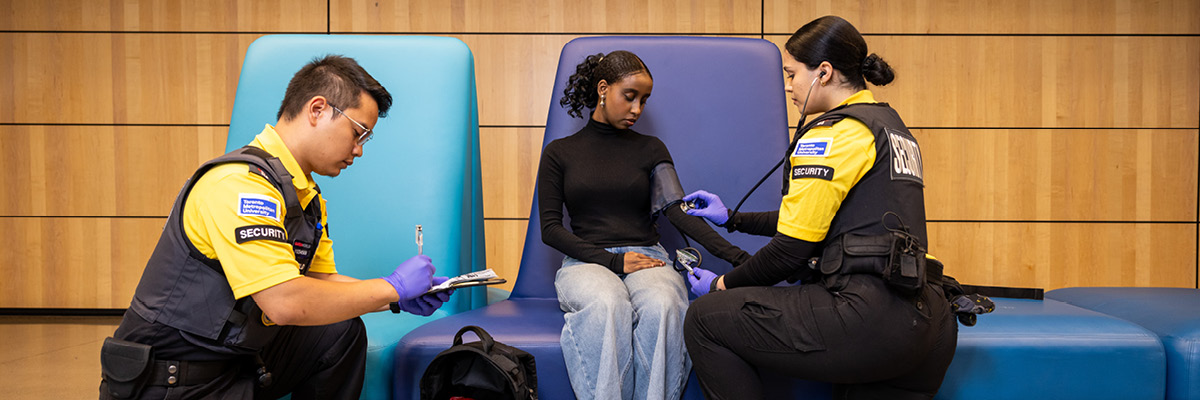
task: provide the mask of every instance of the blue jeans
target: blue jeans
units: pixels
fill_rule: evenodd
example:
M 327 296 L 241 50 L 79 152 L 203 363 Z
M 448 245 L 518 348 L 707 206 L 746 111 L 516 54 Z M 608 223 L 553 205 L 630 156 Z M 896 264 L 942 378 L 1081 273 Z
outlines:
M 572 387 L 578 399 L 679 399 L 691 367 L 691 361 L 686 352 L 682 329 L 688 303 L 686 287 L 682 276 L 671 267 L 671 260 L 662 245 L 607 248 L 612 253 L 637 252 L 666 262 L 666 266 L 643 269 L 633 273 L 617 275 L 604 266 L 566 257 L 556 275 L 555 284 L 561 309 L 566 312 L 561 344 Z

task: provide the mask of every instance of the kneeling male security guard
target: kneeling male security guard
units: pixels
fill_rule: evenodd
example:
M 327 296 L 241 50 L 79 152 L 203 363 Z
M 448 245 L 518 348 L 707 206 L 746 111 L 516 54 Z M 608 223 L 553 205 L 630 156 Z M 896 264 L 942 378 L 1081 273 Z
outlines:
M 113 338 L 106 339 L 101 352 L 103 377 L 99 398 L 276 398 L 292 392 L 295 398 L 358 399 L 363 383 L 367 342 L 360 314 L 388 309 L 396 301 L 400 310 L 428 316 L 449 298 L 449 292 L 424 294 L 430 287 L 446 278 L 432 276 L 434 268 L 428 256 L 411 257 L 383 279 L 359 280 L 336 273 L 324 201 L 310 174 L 336 176 L 363 153 L 363 144 L 373 136 L 372 128 L 391 106 L 391 94 L 350 57 L 328 56 L 313 61 L 298 71 L 289 84 L 274 127 L 267 125 L 250 145 L 203 164 L 180 192 L 158 243 L 146 267 L 131 304 Z

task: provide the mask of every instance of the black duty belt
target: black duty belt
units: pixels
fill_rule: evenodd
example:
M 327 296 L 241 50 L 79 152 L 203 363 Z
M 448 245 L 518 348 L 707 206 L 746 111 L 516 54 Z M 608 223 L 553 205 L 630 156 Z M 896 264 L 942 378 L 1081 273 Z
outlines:
M 236 361 L 155 361 L 147 385 L 154 386 L 188 386 L 207 383 L 239 367 L 240 363 Z

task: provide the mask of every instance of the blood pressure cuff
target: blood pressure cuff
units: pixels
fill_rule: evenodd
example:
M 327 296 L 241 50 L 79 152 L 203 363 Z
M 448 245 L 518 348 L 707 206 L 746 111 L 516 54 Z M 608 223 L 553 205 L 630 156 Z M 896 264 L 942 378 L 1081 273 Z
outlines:
M 651 206 L 652 214 L 656 214 L 664 210 L 668 207 L 676 204 L 682 201 L 683 196 L 685 195 L 673 164 L 668 162 L 663 162 L 655 166 L 651 173 Z
M 103 343 L 101 353 L 101 361 L 102 373 L 110 394 L 113 398 L 122 399 L 136 398 L 147 381 L 150 375 L 150 368 L 153 364 L 152 346 L 107 337 Z

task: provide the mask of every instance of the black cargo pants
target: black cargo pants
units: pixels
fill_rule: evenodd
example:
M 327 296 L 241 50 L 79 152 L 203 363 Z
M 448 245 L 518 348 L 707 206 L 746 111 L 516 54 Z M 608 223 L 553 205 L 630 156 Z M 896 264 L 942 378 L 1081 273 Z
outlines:
M 703 390 L 708 399 L 761 399 L 765 394 L 758 370 L 773 374 L 834 383 L 834 399 L 933 399 L 953 357 L 957 339 L 957 325 L 940 287 L 927 284 L 916 298 L 900 296 L 888 288 L 881 278 L 871 275 L 846 275 L 792 287 L 748 287 L 710 293 L 699 298 L 690 306 L 685 319 L 685 341 Z

